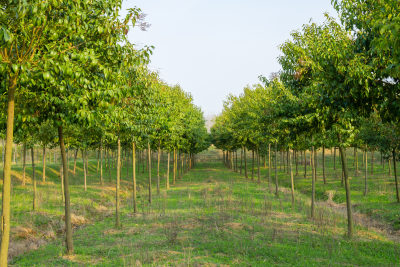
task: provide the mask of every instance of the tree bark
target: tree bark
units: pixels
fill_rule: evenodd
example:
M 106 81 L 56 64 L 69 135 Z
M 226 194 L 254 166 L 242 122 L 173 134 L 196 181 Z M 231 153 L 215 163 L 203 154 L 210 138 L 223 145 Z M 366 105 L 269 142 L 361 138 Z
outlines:
M 324 184 L 326 184 L 326 180 L 325 169 L 325 146 L 323 146 L 322 149 L 322 160 L 323 176 L 323 180 Z
M 252 173 L 251 180 L 254 180 L 254 167 L 255 155 L 254 148 L 252 151 Z
M 150 142 L 148 142 L 148 165 L 147 163 L 148 169 L 148 183 L 149 198 L 148 200 L 151 205 L 152 201 L 152 197 L 151 178 L 151 153 Z
M 7 121 L 5 154 L 3 176 L 2 203 L 1 230 L 1 237 L 0 260 L 0 266 L 7 266 L 8 256 L 9 241 L 10 229 L 10 217 L 11 183 L 11 169 L 13 137 L 14 118 L 15 96 L 15 92 L 17 85 L 17 79 L 18 75 L 11 76 L 9 81 L 8 96 Z
M 259 150 L 257 147 L 257 158 L 258 168 L 257 172 L 258 178 L 258 183 L 261 183 L 260 168 L 260 157 Z
M 315 155 L 316 155 L 314 146 L 312 146 L 311 155 L 311 159 L 310 157 L 312 169 L 312 188 L 311 205 L 311 218 L 314 219 L 315 215 L 315 180 L 316 182 L 315 175 Z
M 275 193 L 276 197 L 279 197 L 278 178 L 277 171 L 277 161 L 278 157 L 277 146 L 277 141 L 275 144 Z
M 393 155 L 393 170 L 395 178 L 396 195 L 397 202 L 400 203 L 399 189 L 398 182 L 396 167 L 396 152 L 394 148 L 392 153 Z
M 367 168 L 368 164 L 366 163 L 368 163 L 367 156 L 367 150 L 365 150 L 365 152 L 363 153 L 365 153 L 364 157 L 365 161 L 365 171 L 364 186 L 364 196 L 368 195 L 367 194 L 368 187 L 367 186 L 367 182 L 368 166 Z
M 246 149 L 247 148 L 243 147 L 244 155 L 244 160 L 245 174 L 245 178 L 248 179 L 247 164 L 247 162 Z
M 62 126 L 58 126 L 58 130 L 60 147 L 62 159 L 64 184 L 64 189 L 65 211 L 65 218 L 66 236 L 66 240 L 67 254 L 71 255 L 73 252 L 72 229 L 71 220 L 70 197 L 69 186 L 69 182 L 66 151 L 65 148 L 63 134 L 63 130 Z
M 36 172 L 35 168 L 34 153 L 34 149 L 32 146 L 31 150 L 32 162 L 32 176 L 33 194 L 33 203 L 32 210 L 35 211 L 36 211 L 37 207 L 36 203 L 37 189 L 36 185 L 35 170 Z
M 169 183 L 170 167 L 170 153 L 168 150 L 167 163 L 167 169 L 166 184 L 166 189 L 168 190 L 170 187 Z
M 42 165 L 43 166 L 42 171 L 42 183 L 45 183 L 46 179 L 46 148 L 47 147 L 43 146 Z
M 103 144 L 101 139 L 100 148 L 100 184 L 102 185 L 104 184 L 103 177 Z
M 132 159 L 133 177 L 133 203 L 134 213 L 137 213 L 137 202 L 136 197 L 137 199 L 136 193 L 137 195 L 136 180 L 136 148 L 134 140 L 132 143 Z
M 175 185 L 176 179 L 176 150 L 174 147 L 173 156 L 173 185 Z
M 304 150 L 304 178 L 308 177 L 307 176 L 307 155 L 306 151 L 308 150 Z
M 288 162 L 289 160 L 289 166 L 291 181 L 291 191 L 292 203 L 292 207 L 294 207 L 295 201 L 294 183 L 294 179 L 293 175 L 292 164 L 291 155 L 289 151 L 288 155 L 289 159 Z
M 272 185 L 271 176 L 271 145 L 269 142 L 268 147 L 268 181 L 270 192 L 271 190 L 271 183 Z
M 87 174 L 86 170 L 87 166 L 86 165 L 85 156 L 86 149 L 84 150 L 83 148 L 82 150 L 82 159 L 83 165 L 84 181 L 84 191 L 87 191 L 86 182 L 87 178 Z
M 346 155 L 342 146 L 340 144 L 339 149 L 341 157 L 344 179 L 346 194 L 346 204 L 347 210 L 348 228 L 348 232 L 347 234 L 349 238 L 352 238 L 353 234 L 353 227 L 352 210 L 351 203 L 350 186 L 348 176 L 348 171 L 347 166 Z M 339 141 L 341 144 L 341 141 L 339 137 Z
M 26 184 L 26 145 L 24 142 L 23 147 L 23 178 L 22 185 L 25 186 Z
M 160 195 L 160 163 L 161 149 L 159 145 L 158 149 L 157 166 L 157 194 Z
M 116 194 L 116 221 L 115 223 L 116 227 L 119 227 L 120 225 L 119 206 L 120 198 L 119 194 L 120 186 L 121 165 L 121 149 L 120 138 L 118 135 L 117 144 L 117 162 L 116 166 L 117 168 Z

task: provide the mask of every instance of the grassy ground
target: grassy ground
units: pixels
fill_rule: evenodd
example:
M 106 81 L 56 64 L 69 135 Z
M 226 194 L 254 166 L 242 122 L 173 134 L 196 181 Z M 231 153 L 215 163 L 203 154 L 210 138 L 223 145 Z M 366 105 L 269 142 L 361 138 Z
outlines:
M 206 161 L 198 163 L 195 169 L 186 174 L 167 192 L 163 189 L 159 197 L 154 190 L 154 200 L 151 206 L 146 201 L 147 194 L 145 188 L 146 176 L 142 173 L 139 178 L 139 215 L 133 215 L 129 180 L 123 181 L 122 228 L 114 228 L 114 195 L 112 182 L 102 188 L 99 184 L 93 160 L 87 193 L 83 191 L 82 179 L 78 172 L 72 179 L 72 205 L 74 213 L 82 217 L 77 221 L 74 233 L 75 255 L 65 256 L 62 235 L 62 205 L 57 174 L 48 183 L 39 186 L 40 198 L 40 211 L 31 213 L 31 193 L 15 183 L 13 193 L 13 229 L 22 226 L 33 230 L 30 234 L 23 235 L 13 234 L 14 241 L 47 240 L 40 248 L 15 257 L 11 260 L 12 266 L 86 266 L 90 265 L 115 266 L 267 266 L 399 266 L 400 246 L 384 231 L 357 224 L 355 237 L 352 241 L 345 238 L 346 224 L 345 215 L 338 209 L 321 203 L 317 208 L 317 216 L 313 221 L 309 217 L 309 197 L 300 193 L 296 193 L 296 204 L 292 208 L 289 190 L 281 188 L 279 199 L 275 197 L 265 182 L 258 184 L 247 181 L 241 176 L 228 170 L 218 161 Z M 302 178 L 296 178 L 296 188 L 307 193 L 307 179 L 302 187 Z M 339 201 L 342 190 L 339 186 L 335 199 Z M 281 184 L 288 178 L 281 172 Z M 322 189 L 318 187 L 320 201 L 323 197 Z M 336 185 L 336 179 L 331 179 L 332 187 Z
M 396 202 L 396 196 L 393 169 L 393 165 L 391 168 L 391 175 L 389 175 L 389 169 L 387 161 L 382 165 L 380 159 L 380 153 L 374 152 L 374 166 L 373 175 L 371 172 L 371 153 L 368 153 L 368 173 L 367 177 L 368 191 L 364 197 L 364 183 L 365 167 L 361 150 L 358 153 L 358 173 L 354 161 L 354 156 L 353 149 L 347 149 L 347 158 L 349 169 L 351 193 L 352 204 L 355 211 L 359 212 L 388 225 L 392 230 L 396 231 L 400 230 L 400 204 Z M 316 199 L 320 201 L 324 201 L 331 197 L 334 202 L 340 204 L 345 204 L 345 191 L 341 181 L 341 165 L 339 159 L 337 150 L 336 165 L 336 171 L 334 168 L 334 160 L 330 150 L 326 150 L 326 157 L 325 161 L 326 165 L 326 185 L 323 181 L 322 158 L 321 150 L 318 151 L 318 159 L 316 191 Z M 295 175 L 295 189 L 309 196 L 311 195 L 311 167 L 307 165 L 307 176 L 304 178 L 304 165 L 302 165 L 299 158 L 298 175 Z M 290 177 L 284 167 L 280 167 L 281 170 L 278 172 L 279 182 L 282 186 L 290 187 Z M 268 168 L 261 167 L 262 180 L 267 180 L 268 174 Z M 311 156 L 307 153 L 308 163 Z M 272 171 L 272 181 L 274 181 L 274 174 Z M 280 163 L 281 158 L 279 154 L 278 161 Z M 293 164 L 293 171 L 295 172 L 295 164 Z

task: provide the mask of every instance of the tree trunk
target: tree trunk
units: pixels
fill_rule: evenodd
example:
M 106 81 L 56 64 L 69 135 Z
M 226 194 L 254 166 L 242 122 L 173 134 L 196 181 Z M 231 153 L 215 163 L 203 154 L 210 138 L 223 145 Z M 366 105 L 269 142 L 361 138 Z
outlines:
M 157 167 L 157 194 L 160 195 L 160 163 L 161 149 L 159 145 L 158 150 Z
M 43 146 L 42 161 L 43 165 L 41 166 L 43 166 L 42 171 L 42 183 L 45 183 L 46 179 L 46 173 L 45 175 L 46 171 L 46 148 L 47 147 Z
M 26 184 L 26 145 L 24 142 L 23 147 L 23 178 L 22 185 L 25 186 Z
M 359 175 L 358 174 L 358 166 L 359 168 L 358 163 L 358 150 L 356 145 L 355 150 L 355 176 Z
M 134 213 L 137 213 L 137 204 L 136 197 L 137 191 L 136 193 L 137 188 L 136 187 L 136 155 L 135 142 L 132 142 L 132 159 L 133 177 L 133 203 Z
M 323 146 L 322 151 L 322 160 L 323 176 L 323 180 L 324 184 L 326 184 L 326 180 L 325 169 L 325 146 Z
M 10 78 L 9 82 L 8 95 L 7 122 L 6 136 L 5 155 L 3 175 L 2 203 L 1 230 L 1 237 L 0 260 L 0 266 L 7 266 L 8 254 L 9 243 L 10 227 L 10 216 L 11 182 L 11 167 L 13 138 L 14 118 L 14 110 L 15 102 L 14 98 L 17 85 L 17 79 L 18 75 L 16 74 Z
M 308 177 L 307 176 L 307 155 L 306 151 L 308 150 L 304 150 L 304 178 Z
M 312 188 L 311 205 L 311 218 L 314 219 L 315 215 L 315 180 L 316 182 L 315 175 L 315 156 L 316 154 L 314 146 L 312 146 L 311 155 L 311 159 L 310 157 L 312 169 Z
M 119 194 L 120 184 L 121 166 L 121 149 L 120 138 L 118 135 L 117 144 L 117 165 L 116 163 L 117 170 L 116 189 L 116 219 L 115 223 L 116 227 L 119 227 L 120 225 L 119 206 L 120 198 Z
M 258 183 L 261 183 L 260 168 L 260 157 L 259 150 L 257 147 L 257 158 L 258 168 L 257 172 L 258 178 Z
M 277 166 L 278 155 L 277 148 L 277 141 L 275 144 L 275 193 L 276 197 L 279 197 L 278 183 Z
M 82 159 L 83 165 L 84 181 L 84 191 L 87 191 L 86 181 L 87 179 L 87 175 L 86 168 L 87 168 L 85 159 L 85 155 L 86 149 L 84 150 L 85 149 L 80 150 L 82 151 Z
M 100 148 L 100 184 L 102 185 L 104 184 L 103 177 L 103 144 L 101 139 Z
M 31 150 L 32 162 L 32 175 L 33 193 L 33 205 L 32 207 L 33 211 L 36 211 L 37 207 L 36 202 L 37 190 L 36 186 L 35 169 L 34 153 L 34 149 L 32 146 Z
M 243 159 L 243 148 L 241 148 L 240 163 L 240 174 L 242 174 Z
M 295 175 L 298 176 L 298 152 L 299 151 L 295 150 L 293 152 L 294 154 L 293 155 L 295 159 L 296 171 Z
M 271 145 L 269 142 L 268 147 L 268 181 L 270 192 L 271 190 L 271 183 L 272 185 L 271 176 Z
M 170 188 L 169 183 L 170 166 L 170 153 L 168 150 L 167 163 L 167 169 L 166 184 L 166 189 L 168 190 Z
M 148 181 L 149 185 L 148 186 L 149 194 L 149 198 L 148 200 L 151 205 L 152 201 L 152 196 L 151 181 L 152 183 L 151 178 L 151 153 L 150 142 L 148 142 L 148 165 L 147 163 L 148 169 Z
M 254 180 L 254 167 L 255 155 L 254 148 L 252 151 L 252 173 L 251 180 Z
M 351 203 L 350 186 L 348 176 L 348 172 L 345 152 L 342 146 L 340 144 L 339 149 L 341 157 L 342 165 L 343 172 L 345 185 L 346 195 L 347 218 L 348 220 L 348 234 L 347 234 L 349 238 L 352 238 L 353 234 L 353 225 L 352 212 Z M 340 136 L 339 138 L 339 142 L 341 143 Z
M 176 150 L 174 147 L 173 156 L 173 185 L 175 185 L 176 179 Z
M 289 161 L 288 159 L 291 181 L 291 191 L 292 203 L 292 207 L 294 207 L 295 201 L 295 197 L 294 193 L 295 195 L 294 188 L 294 180 L 292 167 L 292 163 L 291 156 L 290 152 L 288 153 Z
M 64 143 L 63 134 L 63 130 L 62 126 L 58 126 L 58 130 L 60 147 L 62 159 L 64 184 L 64 189 L 65 211 L 65 218 L 66 236 L 66 240 L 67 254 L 71 255 L 73 252 L 72 230 L 71 219 L 70 198 L 69 187 L 67 160 L 66 152 Z
M 396 152 L 394 148 L 392 152 L 393 156 L 393 170 L 395 178 L 396 195 L 397 202 L 400 203 L 400 199 L 399 192 L 398 183 L 396 167 Z
M 247 148 L 243 147 L 244 154 L 244 158 L 245 172 L 245 178 L 248 179 L 247 164 L 247 162 L 246 149 Z
M 368 166 L 367 162 L 368 164 L 367 155 L 367 150 L 365 150 L 364 154 L 365 152 L 364 160 L 365 158 L 365 172 L 364 187 L 364 196 L 368 195 L 367 194 L 367 189 L 368 191 L 367 185 L 367 181 L 368 167 L 366 166 Z

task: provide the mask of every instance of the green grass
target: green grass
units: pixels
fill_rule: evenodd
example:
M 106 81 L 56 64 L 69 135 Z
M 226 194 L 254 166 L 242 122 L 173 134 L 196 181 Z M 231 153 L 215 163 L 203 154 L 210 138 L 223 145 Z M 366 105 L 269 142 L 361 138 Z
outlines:
M 391 175 L 389 175 L 388 163 L 381 165 L 379 153 L 375 151 L 374 164 L 374 171 L 372 176 L 371 171 L 371 153 L 368 153 L 368 175 L 367 177 L 368 191 L 366 196 L 364 196 L 364 180 L 365 168 L 362 163 L 363 159 L 361 149 L 358 153 L 358 171 L 356 174 L 356 169 L 353 163 L 354 162 L 353 149 L 347 149 L 347 157 L 350 179 L 351 197 L 354 210 L 377 220 L 389 226 L 394 230 L 400 230 L 400 204 L 396 202 L 396 196 L 393 169 L 393 165 L 391 168 Z M 328 191 L 334 192 L 333 201 L 339 204 L 345 204 L 345 190 L 341 183 L 341 166 L 339 160 L 337 150 L 336 165 L 336 171 L 334 168 L 333 155 L 330 154 L 330 150 L 326 150 L 326 184 L 323 183 L 322 158 L 321 150 L 319 150 L 317 164 L 316 201 L 326 201 L 328 198 Z M 304 179 L 304 165 L 299 164 L 298 169 L 298 175 L 295 176 L 295 189 L 309 196 L 311 195 L 311 167 L 307 165 L 307 177 Z M 277 168 L 283 169 L 278 172 L 279 179 L 279 183 L 286 187 L 290 187 L 290 177 L 288 173 L 284 171 L 282 166 Z M 261 168 L 262 179 L 267 181 L 268 172 L 268 168 Z M 274 174 L 272 170 L 272 181 L 274 181 Z M 279 154 L 278 161 L 280 163 L 281 158 Z M 293 164 L 293 170 L 295 173 L 295 164 Z M 308 162 L 310 156 L 307 152 Z M 250 171 L 250 175 L 252 170 L 248 167 Z
M 258 184 L 247 181 L 241 176 L 228 170 L 218 161 L 206 161 L 211 156 L 215 156 L 216 152 L 212 150 L 197 158 L 204 159 L 191 171 L 185 174 L 167 193 L 164 189 L 164 179 L 162 179 L 162 191 L 159 197 L 153 189 L 154 200 L 151 206 L 147 203 L 146 176 L 140 172 L 139 183 L 139 215 L 133 215 L 129 180 L 127 181 L 125 171 L 121 171 L 124 177 L 122 197 L 121 228 L 114 228 L 114 195 L 112 189 L 113 183 L 109 183 L 104 187 L 99 186 L 95 167 L 96 163 L 93 159 L 91 174 L 88 180 L 88 192 L 83 191 L 82 178 L 79 173 L 72 179 L 71 199 L 74 213 L 83 216 L 89 220 L 87 225 L 74 229 L 75 254 L 70 257 L 65 256 L 62 233 L 38 249 L 13 258 L 11 262 L 13 266 L 152 266 L 291 266 L 399 266 L 400 246 L 382 233 L 367 228 L 360 224 L 356 225 L 356 236 L 351 241 L 345 237 L 346 227 L 346 218 L 341 212 L 324 205 L 317 205 L 315 220 L 310 220 L 309 215 L 310 203 L 306 188 L 308 180 L 305 180 L 302 188 L 301 178 L 296 178 L 296 187 L 307 194 L 296 193 L 296 205 L 292 207 L 289 191 L 283 188 L 278 199 L 270 190 L 267 183 Z M 49 183 L 38 187 L 41 193 L 40 212 L 30 212 L 31 200 L 29 189 L 14 184 L 12 205 L 13 211 L 13 228 L 17 225 L 31 225 L 39 235 L 60 218 L 63 210 L 58 179 L 55 175 Z M 319 199 L 324 199 L 319 178 Z M 282 185 L 287 178 L 282 171 L 280 178 Z M 332 178 L 330 182 L 334 186 L 337 182 Z M 338 197 L 343 193 L 337 192 Z

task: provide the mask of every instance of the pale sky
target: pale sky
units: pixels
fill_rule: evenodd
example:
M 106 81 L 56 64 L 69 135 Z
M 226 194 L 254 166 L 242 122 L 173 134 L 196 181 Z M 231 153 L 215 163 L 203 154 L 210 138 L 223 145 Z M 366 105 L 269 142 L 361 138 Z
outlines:
M 280 55 L 279 45 L 290 38 L 290 31 L 301 29 L 302 24 L 308 23 L 312 19 L 316 22 L 323 22 L 323 12 L 328 12 L 331 16 L 338 17 L 329 0 L 282 0 L 278 1 L 262 0 L 137 0 L 124 2 L 123 9 L 138 6 L 147 16 L 146 21 L 152 25 L 146 32 L 141 32 L 138 28 L 130 32 L 129 37 L 130 41 L 139 46 L 148 45 L 156 46 L 151 59 L 150 68 L 159 72 L 162 79 L 169 84 L 180 84 L 183 89 L 192 94 L 195 104 L 201 107 L 205 115 L 219 114 L 222 110 L 223 102 L 230 93 L 238 95 L 246 85 L 257 83 L 259 75 L 269 76 L 270 72 L 277 72 L 280 68 L 276 58 Z

